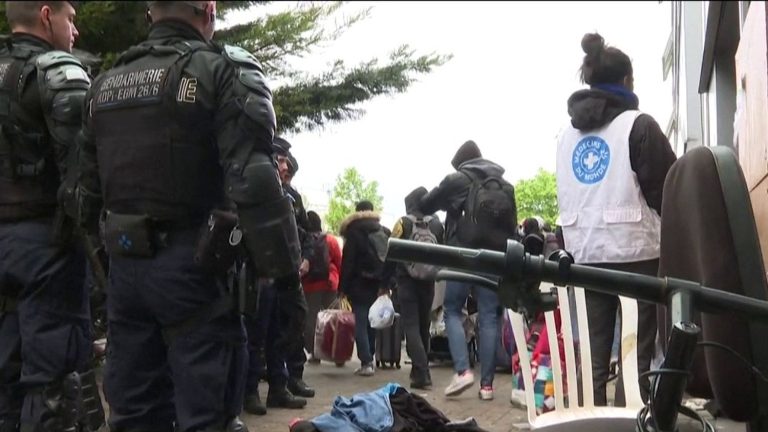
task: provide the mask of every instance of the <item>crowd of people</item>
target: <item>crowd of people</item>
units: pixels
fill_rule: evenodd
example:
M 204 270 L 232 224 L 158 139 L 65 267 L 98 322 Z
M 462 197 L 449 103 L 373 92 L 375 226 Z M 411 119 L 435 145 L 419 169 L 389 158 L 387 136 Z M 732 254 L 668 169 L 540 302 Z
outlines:
M 435 285 L 433 267 L 384 261 L 387 238 L 398 238 L 472 248 L 503 249 L 508 239 L 520 240 L 535 221 L 518 222 L 514 191 L 500 162 L 485 159 L 475 141 L 464 142 L 450 161 L 453 169 L 432 191 L 420 186 L 405 197 L 406 212 L 389 231 L 370 202 L 362 200 L 340 226 L 343 245 L 323 230 L 319 214 L 305 210 L 300 193 L 290 184 L 300 168 L 288 140 L 278 135 L 271 91 L 259 61 L 242 48 L 212 43 L 216 19 L 216 1 L 148 1 L 148 39 L 120 54 L 111 68 L 92 78 L 70 51 L 78 34 L 73 1 L 7 2 L 6 15 L 13 33 L 0 50 L 0 419 L 0 432 L 133 431 L 246 431 L 239 413 L 264 414 L 268 408 L 302 408 L 315 391 L 304 379 L 304 365 L 321 361 L 313 356 L 316 315 L 340 296 L 348 298 L 354 315 L 359 377 L 375 374 L 376 332 L 369 323 L 369 310 L 379 296 L 394 293 L 411 362 L 411 387 L 431 388 L 429 328 Z M 630 58 L 594 33 L 583 38 L 582 81 L 591 87 L 568 98 L 570 120 L 558 143 L 557 174 L 561 235 L 559 247 L 570 250 L 578 263 L 651 274 L 658 268 L 660 203 L 663 181 L 675 155 L 655 120 L 639 111 Z M 478 306 L 479 398 L 492 400 L 501 304 L 496 293 L 460 282 L 448 282 L 444 299 L 445 323 L 455 374 L 443 392 L 451 398 L 475 386 L 462 319 L 470 293 Z M 616 316 L 617 297 L 587 293 L 596 401 L 603 404 Z M 107 344 L 103 388 L 110 415 L 106 421 L 94 369 L 89 285 L 106 278 Z M 638 355 L 641 372 L 649 368 L 656 328 L 651 306 L 641 305 Z M 266 404 L 261 402 L 259 383 L 267 380 Z M 102 245 L 109 262 L 101 261 L 93 245 Z M 445 211 L 444 224 L 435 213 Z

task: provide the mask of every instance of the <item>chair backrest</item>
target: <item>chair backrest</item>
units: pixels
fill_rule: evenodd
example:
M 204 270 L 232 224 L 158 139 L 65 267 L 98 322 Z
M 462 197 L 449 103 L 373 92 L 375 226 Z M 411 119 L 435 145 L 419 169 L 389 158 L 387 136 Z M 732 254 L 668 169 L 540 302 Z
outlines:
M 542 291 L 548 292 L 553 288 L 557 290 L 561 323 L 562 342 L 564 346 L 565 362 L 565 371 L 562 370 L 554 312 L 547 312 L 545 316 L 549 342 L 554 384 L 555 410 L 547 413 L 537 414 L 535 404 L 533 378 L 530 366 L 530 360 L 525 341 L 525 325 L 524 318 L 511 310 L 507 310 L 513 329 L 515 341 L 520 359 L 529 422 L 533 425 L 537 418 L 551 415 L 560 416 L 566 410 L 581 410 L 594 408 L 591 350 L 584 288 L 574 288 L 554 287 L 547 283 L 542 283 L 540 287 Z M 643 405 L 639 388 L 637 360 L 637 302 L 633 299 L 620 297 L 622 312 L 622 326 L 621 333 L 622 351 L 621 366 L 626 402 L 626 409 L 639 410 Z M 577 328 L 573 328 L 571 314 L 575 308 Z M 571 304 L 568 289 L 573 289 L 575 305 Z M 578 380 L 580 374 L 582 383 L 580 395 Z M 578 358 L 576 350 L 578 344 Z
M 730 148 L 718 146 L 694 148 L 676 161 L 669 171 L 665 182 L 662 207 L 661 248 L 659 275 L 696 281 L 709 287 L 764 300 L 768 297 L 764 266 L 748 188 L 735 154 Z M 744 366 L 728 354 L 717 350 L 708 349 L 697 352 L 698 364 L 704 363 L 707 389 L 716 399 L 727 417 L 741 421 L 760 419 L 768 424 L 768 387 L 755 380 Z M 702 339 L 728 345 L 756 364 L 759 369 L 768 368 L 768 345 L 763 342 L 768 329 L 764 324 L 750 322 L 737 314 L 722 314 L 719 310 L 701 314 Z

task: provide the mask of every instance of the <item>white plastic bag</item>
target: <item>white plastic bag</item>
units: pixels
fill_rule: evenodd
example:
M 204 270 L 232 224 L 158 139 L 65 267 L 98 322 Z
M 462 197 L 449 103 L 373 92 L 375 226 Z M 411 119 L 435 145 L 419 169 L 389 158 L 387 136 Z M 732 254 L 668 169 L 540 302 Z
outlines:
M 393 325 L 395 317 L 395 313 L 394 306 L 388 294 L 386 294 L 378 297 L 377 299 L 370 308 L 368 315 L 370 326 L 375 329 L 384 329 Z

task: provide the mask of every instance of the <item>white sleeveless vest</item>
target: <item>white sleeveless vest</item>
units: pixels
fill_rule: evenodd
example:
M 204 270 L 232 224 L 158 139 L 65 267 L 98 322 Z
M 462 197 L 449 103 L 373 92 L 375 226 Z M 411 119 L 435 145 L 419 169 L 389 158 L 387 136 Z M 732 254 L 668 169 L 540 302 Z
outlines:
M 614 263 L 634 262 L 659 258 L 660 230 L 660 218 L 657 212 L 649 207 L 642 193 L 635 173 L 631 167 L 629 149 L 629 135 L 639 111 L 631 110 L 621 114 L 607 125 L 593 131 L 581 131 L 569 125 L 561 134 L 557 150 L 557 163 L 556 170 L 558 203 L 566 249 L 574 255 L 575 262 L 579 264 Z

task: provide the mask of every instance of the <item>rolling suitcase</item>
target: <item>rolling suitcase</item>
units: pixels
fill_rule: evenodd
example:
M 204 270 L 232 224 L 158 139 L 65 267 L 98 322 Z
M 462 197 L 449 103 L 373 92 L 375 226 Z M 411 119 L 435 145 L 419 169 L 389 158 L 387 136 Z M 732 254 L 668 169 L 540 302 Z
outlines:
M 387 367 L 400 369 L 401 354 L 402 348 L 402 338 L 403 334 L 400 316 L 400 314 L 396 313 L 393 325 L 387 328 L 380 330 L 376 330 L 375 355 L 376 368 Z

